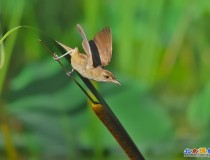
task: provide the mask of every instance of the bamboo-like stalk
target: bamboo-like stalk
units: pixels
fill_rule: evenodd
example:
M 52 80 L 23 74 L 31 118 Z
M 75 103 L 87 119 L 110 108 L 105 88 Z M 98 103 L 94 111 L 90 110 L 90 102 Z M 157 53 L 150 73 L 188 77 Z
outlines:
M 76 83 L 82 90 L 85 93 L 92 103 L 91 102 L 91 107 L 97 116 L 110 132 L 114 137 L 119 144 L 127 155 L 131 160 L 144 160 L 144 158 L 140 151 L 138 149 L 134 142 L 132 140 L 127 132 L 122 125 L 118 119 L 112 111 L 108 105 L 104 100 L 102 96 L 101 96 L 90 82 L 89 80 L 81 76 L 80 77 L 90 90 L 95 97 L 99 102 L 95 102 L 92 98 L 82 86 L 75 80 L 74 80 Z
M 97 116 L 107 128 L 114 137 L 119 144 L 120 145 L 131 160 L 143 160 L 144 158 L 138 149 L 135 144 L 129 136 L 121 124 L 116 117 L 111 111 L 101 104 L 92 104 L 91 107 Z

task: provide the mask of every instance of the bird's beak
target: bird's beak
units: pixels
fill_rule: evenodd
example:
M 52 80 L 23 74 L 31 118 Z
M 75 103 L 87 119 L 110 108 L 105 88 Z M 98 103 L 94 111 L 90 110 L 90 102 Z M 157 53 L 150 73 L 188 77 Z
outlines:
M 116 80 L 114 80 L 112 81 L 112 82 L 117 84 L 120 85 L 122 84 L 118 81 Z

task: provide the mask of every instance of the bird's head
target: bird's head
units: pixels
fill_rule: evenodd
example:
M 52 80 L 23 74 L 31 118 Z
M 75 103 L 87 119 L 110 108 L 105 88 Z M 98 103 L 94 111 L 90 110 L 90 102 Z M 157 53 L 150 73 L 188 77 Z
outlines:
M 115 79 L 114 75 L 110 72 L 107 70 L 103 69 L 101 73 L 101 81 L 107 82 L 111 82 L 121 85 L 121 83 Z

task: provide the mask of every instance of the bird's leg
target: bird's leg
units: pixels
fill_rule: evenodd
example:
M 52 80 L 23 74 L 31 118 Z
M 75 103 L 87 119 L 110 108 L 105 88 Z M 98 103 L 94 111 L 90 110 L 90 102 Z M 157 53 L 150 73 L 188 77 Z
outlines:
M 63 57 L 73 52 L 72 51 L 72 50 L 69 51 L 59 57 L 58 55 L 54 53 L 54 54 L 53 58 L 57 61 Z
M 74 70 L 73 67 L 71 71 L 67 71 L 66 74 L 69 78 L 70 77 Z
M 53 57 L 56 61 L 60 62 L 59 63 L 65 71 L 67 76 L 70 77 L 71 73 L 72 74 L 74 70 L 73 67 L 71 71 L 70 71 L 59 61 L 60 59 L 61 58 L 65 56 L 71 52 L 69 51 L 63 55 L 59 57 L 58 56 L 56 53 L 53 53 Z

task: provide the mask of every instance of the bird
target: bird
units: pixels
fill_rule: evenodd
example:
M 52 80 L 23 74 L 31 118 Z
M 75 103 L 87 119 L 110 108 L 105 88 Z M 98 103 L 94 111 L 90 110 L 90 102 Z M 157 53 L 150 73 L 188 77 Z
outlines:
M 83 40 L 82 42 L 82 46 L 85 52 L 85 55 L 84 53 L 80 53 L 77 47 L 74 48 L 74 49 L 57 41 L 56 42 L 63 48 L 67 51 L 66 53 L 59 57 L 55 54 L 54 55 L 54 59 L 57 60 L 69 54 L 71 58 L 70 59 L 72 67 L 72 71 L 71 71 L 66 75 L 69 75 L 75 70 L 81 75 L 86 78 L 100 82 L 110 82 L 121 85 L 121 84 L 115 77 L 111 72 L 103 68 L 109 64 L 112 56 L 112 36 L 111 29 L 108 27 L 103 28 L 102 30 L 97 33 L 93 39 L 93 40 L 88 41 L 88 40 L 82 27 L 78 24 L 76 26 Z M 97 52 L 98 52 L 98 56 L 97 58 L 97 53 L 96 54 L 92 53 L 94 52 L 94 46 L 96 51 Z

